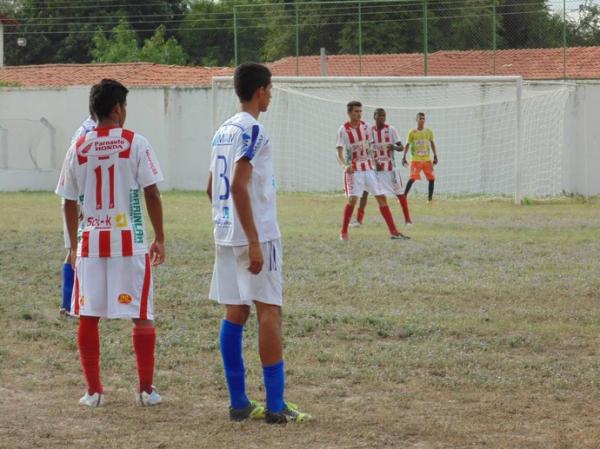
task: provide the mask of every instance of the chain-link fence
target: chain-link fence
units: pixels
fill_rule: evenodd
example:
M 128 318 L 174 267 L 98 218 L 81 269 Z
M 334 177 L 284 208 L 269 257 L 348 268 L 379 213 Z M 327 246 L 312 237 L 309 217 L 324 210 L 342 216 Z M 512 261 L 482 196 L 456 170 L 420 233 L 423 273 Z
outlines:
M 521 74 L 527 78 L 600 78 L 600 70 L 592 67 L 600 57 L 600 6 L 597 1 L 563 0 L 353 0 L 348 1 L 300 1 L 296 2 L 236 4 L 233 8 L 234 62 L 255 61 L 275 61 L 289 56 L 286 74 L 306 75 L 331 74 L 321 68 L 319 73 L 313 73 L 318 64 L 314 60 L 308 67 L 302 56 L 347 55 L 346 61 L 337 56 L 339 63 L 345 64 L 344 75 L 500 75 Z M 392 60 L 368 57 L 368 55 L 398 55 Z M 589 53 L 597 47 L 597 53 Z

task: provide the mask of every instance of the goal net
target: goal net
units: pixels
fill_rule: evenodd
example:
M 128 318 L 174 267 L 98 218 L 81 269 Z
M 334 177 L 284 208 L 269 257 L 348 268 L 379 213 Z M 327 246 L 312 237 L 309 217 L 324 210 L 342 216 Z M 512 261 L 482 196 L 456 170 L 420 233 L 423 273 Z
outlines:
M 375 108 L 385 108 L 388 123 L 397 128 L 404 144 L 409 130 L 416 125 L 416 113 L 426 113 L 426 126 L 432 130 L 438 151 L 439 163 L 436 168 L 436 191 L 445 194 L 514 195 L 517 201 L 525 196 L 538 197 L 557 195 L 562 191 L 562 166 L 564 139 L 564 115 L 570 88 L 560 83 L 529 86 L 519 77 L 488 77 L 358 78 L 274 77 L 271 103 L 267 112 L 260 117 L 273 144 L 276 178 L 280 191 L 332 191 L 342 189 L 342 171 L 336 159 L 335 149 L 337 130 L 347 119 L 346 106 L 348 101 L 357 100 L 363 103 L 363 122 L 372 123 Z M 231 77 L 218 77 L 213 80 L 213 126 L 215 130 L 225 119 L 239 111 L 239 103 L 235 94 Z M 427 182 L 416 182 L 414 189 L 418 192 L 427 192 Z M 408 169 L 400 167 L 404 181 L 408 180 Z

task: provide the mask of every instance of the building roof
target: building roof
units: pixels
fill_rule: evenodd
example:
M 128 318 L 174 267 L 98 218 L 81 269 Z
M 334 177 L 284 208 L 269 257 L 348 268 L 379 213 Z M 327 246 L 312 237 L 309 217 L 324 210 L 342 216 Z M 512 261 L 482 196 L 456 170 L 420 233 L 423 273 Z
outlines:
M 535 49 L 497 50 L 495 56 L 496 69 L 494 74 L 494 52 L 490 50 L 456 51 L 439 51 L 430 54 L 428 58 L 428 76 L 451 76 L 520 75 L 527 79 L 562 79 L 564 75 L 563 70 L 563 48 Z M 363 55 L 361 59 L 362 70 L 359 71 L 359 57 L 355 55 L 327 55 L 327 76 L 422 76 L 424 72 L 423 65 L 423 55 L 419 53 L 409 54 Z M 566 55 L 567 68 L 566 77 L 574 79 L 600 79 L 600 46 L 593 47 L 575 47 L 567 48 Z M 320 56 L 303 56 L 298 59 L 298 66 L 294 57 L 286 57 L 269 65 L 275 75 L 319 76 L 320 72 Z
M 180 66 L 149 63 L 103 63 L 101 64 L 57 64 L 18 66 L 5 66 L 0 68 L 0 82 L 14 83 L 24 87 L 57 87 L 83 85 L 92 85 L 104 78 L 116 79 L 128 86 L 203 86 L 210 85 L 213 76 L 232 75 L 233 68 Z
M 234 68 L 220 67 L 179 66 L 149 63 L 131 63 L 95 64 L 56 64 L 25 66 L 0 66 L 0 82 L 14 83 L 24 87 L 56 87 L 78 85 L 91 85 L 103 78 L 115 78 L 128 86 L 209 86 L 214 76 L 231 76 Z M 327 76 L 423 76 L 423 55 L 418 53 L 408 54 L 364 55 L 327 55 Z M 544 49 L 498 50 L 495 55 L 495 75 L 521 75 L 524 79 L 547 80 L 563 78 L 563 48 Z M 430 54 L 428 60 L 428 74 L 432 76 L 494 75 L 494 53 L 487 50 L 467 51 L 440 51 Z M 590 47 L 571 47 L 566 50 L 567 71 L 566 76 L 571 79 L 600 79 L 600 46 Z M 320 76 L 320 56 L 300 56 L 297 62 L 295 57 L 286 57 L 268 64 L 275 76 Z

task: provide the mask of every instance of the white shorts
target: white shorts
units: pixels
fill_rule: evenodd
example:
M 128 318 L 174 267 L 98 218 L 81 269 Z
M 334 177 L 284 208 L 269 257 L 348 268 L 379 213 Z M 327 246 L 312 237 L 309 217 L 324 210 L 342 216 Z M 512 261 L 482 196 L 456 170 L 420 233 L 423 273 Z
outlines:
M 104 258 L 78 257 L 75 268 L 75 278 L 71 304 L 71 314 L 75 316 L 93 316 L 107 318 L 135 318 L 153 320 L 153 281 L 149 257 L 148 253 L 126 257 L 108 257 Z
M 234 246 L 216 245 L 215 263 L 210 287 L 209 298 L 217 301 L 221 304 L 234 305 L 252 305 L 253 301 L 281 306 L 283 297 L 282 262 L 282 248 L 280 239 L 261 243 L 264 264 L 260 273 L 252 274 L 248 269 L 248 246 Z
M 373 195 L 383 195 L 384 193 L 383 189 L 377 177 L 376 172 L 370 170 L 366 171 L 356 171 L 352 173 L 344 173 L 344 189 L 346 197 L 356 196 L 361 197 L 364 190 Z
M 399 169 L 395 168 L 390 171 L 380 171 L 376 172 L 377 177 L 383 190 L 385 195 L 392 195 L 396 196 L 404 193 L 403 185 Z

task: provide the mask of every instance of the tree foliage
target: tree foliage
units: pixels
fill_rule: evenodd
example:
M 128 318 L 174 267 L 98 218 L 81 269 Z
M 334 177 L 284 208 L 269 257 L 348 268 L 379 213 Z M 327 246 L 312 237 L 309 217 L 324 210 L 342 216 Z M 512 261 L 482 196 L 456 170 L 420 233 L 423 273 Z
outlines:
M 122 62 L 136 62 L 141 61 L 168 64 L 184 65 L 188 58 L 174 37 L 167 39 L 164 25 L 159 26 L 154 34 L 149 39 L 145 39 L 142 48 L 138 46 L 136 34 L 132 27 L 126 21 L 122 21 L 112 30 L 112 34 L 109 38 L 102 32 L 97 32 L 93 39 L 95 45 L 91 52 L 95 62 L 111 63 Z
M 425 0 L 402 2 L 370 1 L 366 3 L 313 0 L 155 0 L 143 3 L 124 0 L 112 0 L 107 7 L 98 2 L 67 2 L 63 0 L 5 0 L 0 3 L 0 11 L 18 20 L 19 26 L 6 26 L 5 50 L 7 64 L 36 64 L 57 62 L 122 61 L 145 60 L 178 64 L 231 65 L 235 62 L 234 38 L 237 34 L 237 61 L 272 61 L 286 56 L 303 55 L 318 55 L 321 47 L 329 54 L 383 53 L 422 52 L 425 44 L 424 21 Z M 450 50 L 491 49 L 495 40 L 498 49 L 558 47 L 563 44 L 563 31 L 566 31 L 567 45 L 600 45 L 600 7 L 590 0 L 582 0 L 578 17 L 570 15 L 565 18 L 550 9 L 548 0 L 427 0 L 427 44 L 429 51 Z M 26 37 L 27 47 L 16 46 L 16 37 Z

